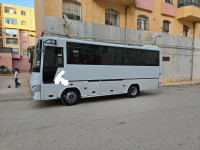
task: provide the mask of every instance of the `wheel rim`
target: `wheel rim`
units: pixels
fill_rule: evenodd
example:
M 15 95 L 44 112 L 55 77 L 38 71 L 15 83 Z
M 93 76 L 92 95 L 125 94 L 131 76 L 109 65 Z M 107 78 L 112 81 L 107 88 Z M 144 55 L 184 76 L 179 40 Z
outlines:
M 65 95 L 65 100 L 69 103 L 74 103 L 77 99 L 77 95 L 74 91 L 70 91 L 66 93 L 68 94 Z
M 138 89 L 137 91 L 137 87 L 134 86 L 130 88 L 130 94 L 133 96 L 137 95 Z

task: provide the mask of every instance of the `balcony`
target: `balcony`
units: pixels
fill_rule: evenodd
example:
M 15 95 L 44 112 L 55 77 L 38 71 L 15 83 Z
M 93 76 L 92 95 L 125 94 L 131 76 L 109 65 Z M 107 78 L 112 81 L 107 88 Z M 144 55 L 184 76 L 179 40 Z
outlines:
M 125 6 L 129 6 L 136 3 L 134 2 L 137 0 L 94 0 L 98 2 L 98 1 L 101 2 L 109 3 L 107 2 L 120 5 Z
M 185 6 L 190 6 L 191 5 L 195 6 L 200 7 L 200 1 L 198 0 L 179 0 L 178 3 L 178 8 Z
M 17 14 L 16 8 L 8 7 L 4 7 L 4 12 L 6 13 L 13 14 Z
M 0 53 L 12 53 L 12 49 L 10 48 L 8 48 L 0 47 Z
M 192 22 L 200 22 L 200 1 L 196 0 L 179 0 L 178 3 L 177 15 L 177 19 L 180 20 Z
M 20 54 L 12 54 L 12 58 L 15 59 L 20 59 Z

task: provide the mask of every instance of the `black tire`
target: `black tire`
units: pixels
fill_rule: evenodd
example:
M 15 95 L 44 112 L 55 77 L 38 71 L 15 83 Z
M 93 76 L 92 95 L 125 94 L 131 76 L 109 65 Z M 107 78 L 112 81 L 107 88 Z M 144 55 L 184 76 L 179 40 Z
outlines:
M 131 85 L 128 90 L 128 94 L 127 92 L 128 97 L 132 98 L 136 97 L 140 94 L 140 90 L 138 85 Z
M 74 89 L 68 89 L 64 91 L 61 96 L 61 101 L 64 105 L 68 106 L 75 105 L 80 101 L 80 92 L 78 90 Z

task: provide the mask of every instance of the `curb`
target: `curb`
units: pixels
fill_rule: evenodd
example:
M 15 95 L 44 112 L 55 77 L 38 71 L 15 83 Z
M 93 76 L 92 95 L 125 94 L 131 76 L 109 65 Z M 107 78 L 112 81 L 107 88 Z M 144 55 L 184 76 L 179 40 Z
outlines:
M 0 74 L 0 76 L 13 76 L 15 74 Z
M 5 100 L 0 100 L 0 102 L 4 102 L 17 101 L 27 101 L 34 100 L 32 98 L 28 97 L 27 98 L 19 99 L 20 98 L 16 99 L 11 99 L 13 100 L 9 99 Z
M 161 86 L 163 87 L 168 87 L 181 86 L 196 86 L 200 85 L 200 84 L 199 80 L 198 82 L 192 83 L 186 83 L 172 84 L 167 84 Z

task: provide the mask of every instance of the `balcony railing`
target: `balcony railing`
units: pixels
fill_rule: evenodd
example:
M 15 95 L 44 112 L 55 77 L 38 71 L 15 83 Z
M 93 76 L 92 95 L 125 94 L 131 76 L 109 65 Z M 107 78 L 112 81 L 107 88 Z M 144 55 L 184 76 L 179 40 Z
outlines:
M 0 53 L 12 53 L 12 48 L 8 48 L 0 47 Z
M 178 3 L 178 9 L 180 7 L 192 5 L 199 7 L 200 7 L 200 0 L 179 0 Z

